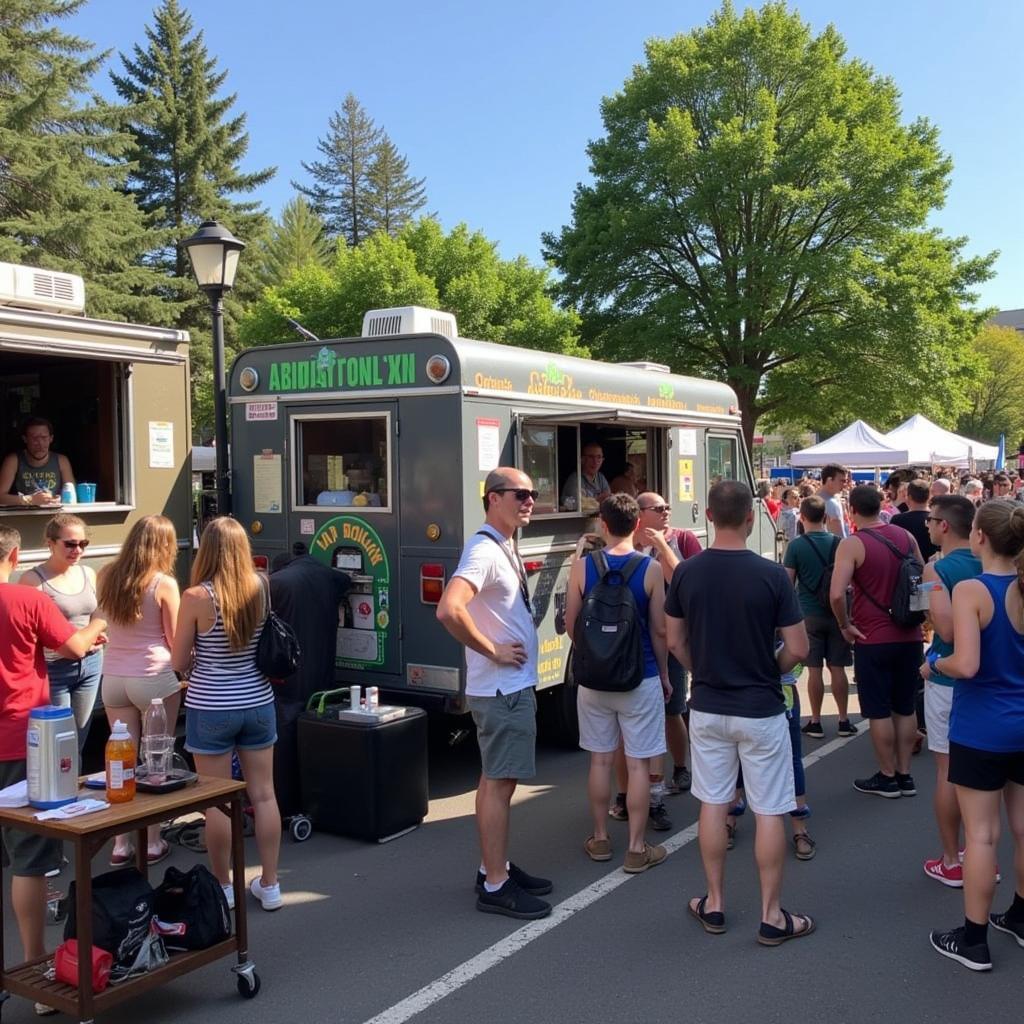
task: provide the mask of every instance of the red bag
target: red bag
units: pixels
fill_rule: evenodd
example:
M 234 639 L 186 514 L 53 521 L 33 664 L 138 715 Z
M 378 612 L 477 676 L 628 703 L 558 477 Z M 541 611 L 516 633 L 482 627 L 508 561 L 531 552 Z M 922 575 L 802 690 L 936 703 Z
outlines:
M 77 988 L 79 983 L 79 963 L 78 944 L 76 939 L 67 939 L 57 948 L 54 955 L 55 975 L 57 980 Z M 97 993 L 103 991 L 108 985 L 113 962 L 112 954 L 93 945 L 92 950 L 92 981 L 93 991 Z

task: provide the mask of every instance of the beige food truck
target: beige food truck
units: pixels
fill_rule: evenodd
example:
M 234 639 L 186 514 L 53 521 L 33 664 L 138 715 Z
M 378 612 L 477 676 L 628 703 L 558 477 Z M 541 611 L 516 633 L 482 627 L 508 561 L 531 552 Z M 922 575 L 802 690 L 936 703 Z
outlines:
M 368 312 L 360 338 L 264 346 L 241 353 L 232 365 L 228 385 L 232 443 L 233 513 L 248 530 L 258 559 L 264 566 L 301 540 L 315 558 L 352 577 L 353 586 L 336 631 L 336 684 L 378 685 L 384 699 L 449 712 L 465 711 L 463 650 L 436 621 L 436 605 L 466 541 L 481 526 L 484 478 L 497 465 L 515 465 L 530 475 L 539 493 L 531 523 L 517 540 L 526 568 L 540 644 L 540 707 L 569 740 L 575 731 L 575 697 L 569 676 L 569 638 L 554 630 L 555 607 L 566 586 L 570 562 L 578 536 L 595 528 L 596 504 L 581 494 L 576 482 L 582 447 L 594 440 L 602 445 L 609 480 L 629 464 L 643 488 L 659 491 L 671 503 L 671 525 L 691 529 L 706 543 L 706 491 L 717 478 L 753 480 L 733 390 L 721 383 L 670 374 L 667 368 L 647 363 L 612 364 L 461 338 L 451 314 L 410 307 Z M 767 557 L 775 557 L 775 525 L 761 503 L 749 545 Z
M 82 277 L 38 268 L 0 263 L 0 414 L 3 426 L 3 454 L 22 450 L 22 425 L 28 417 L 39 416 L 53 422 L 53 450 L 69 458 L 76 483 L 93 485 L 91 499 L 63 505 L 61 511 L 72 511 L 85 521 L 90 544 L 85 556 L 95 569 L 116 555 L 133 521 L 146 514 L 161 513 L 174 521 L 179 540 L 179 577 L 187 578 L 192 551 L 188 332 L 94 319 L 84 316 L 85 296 Z M 27 568 L 49 557 L 43 530 L 56 509 L 0 505 L 0 521 L 20 530 L 22 568 Z

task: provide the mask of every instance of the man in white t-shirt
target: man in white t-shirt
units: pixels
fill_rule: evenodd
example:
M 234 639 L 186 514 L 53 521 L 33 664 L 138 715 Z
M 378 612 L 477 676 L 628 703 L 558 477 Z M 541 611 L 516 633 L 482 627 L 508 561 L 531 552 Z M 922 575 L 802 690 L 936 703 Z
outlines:
M 437 618 L 466 649 L 466 696 L 476 726 L 482 766 L 476 799 L 476 816 L 481 849 L 481 864 L 476 883 L 479 910 L 524 919 L 542 918 L 551 913 L 551 905 L 538 897 L 552 891 L 551 881 L 530 875 L 507 860 L 510 803 L 518 781 L 535 775 L 537 640 L 524 566 L 512 541 L 518 528 L 528 524 L 538 495 L 529 477 L 513 467 L 498 467 L 487 476 L 484 489 L 485 524 L 470 538 L 438 607 Z
M 823 467 L 821 476 L 822 482 L 819 493 L 826 501 L 826 529 L 842 539 L 850 535 L 841 498 L 849 479 L 849 471 L 844 467 L 834 463 Z

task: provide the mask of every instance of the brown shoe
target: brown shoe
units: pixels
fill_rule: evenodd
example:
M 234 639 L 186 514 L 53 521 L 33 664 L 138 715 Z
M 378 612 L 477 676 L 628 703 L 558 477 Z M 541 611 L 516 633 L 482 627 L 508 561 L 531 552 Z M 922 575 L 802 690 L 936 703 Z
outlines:
M 612 848 L 609 838 L 599 839 L 592 836 L 585 841 L 584 846 L 585 851 L 592 860 L 599 862 L 607 861 L 611 859 L 612 855 Z
M 667 851 L 663 845 L 650 845 L 645 843 L 643 851 L 639 853 L 627 852 L 623 866 L 623 870 L 627 873 L 640 873 L 663 862 L 667 856 Z

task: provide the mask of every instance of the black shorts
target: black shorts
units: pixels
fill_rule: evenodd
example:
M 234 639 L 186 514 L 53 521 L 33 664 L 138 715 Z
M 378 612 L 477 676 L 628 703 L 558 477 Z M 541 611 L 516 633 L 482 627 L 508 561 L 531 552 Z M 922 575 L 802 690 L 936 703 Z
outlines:
M 862 715 L 868 719 L 883 719 L 895 714 L 909 716 L 916 714 L 916 693 L 922 684 L 919 671 L 923 658 L 923 645 L 921 641 L 872 644 L 857 643 L 854 647 L 854 666 L 858 698 Z
M 62 845 L 60 841 L 25 831 L 4 827 L 0 832 L 2 836 L 2 855 L 4 867 L 9 867 L 13 875 L 25 877 L 39 877 L 54 869 L 60 869 L 62 862 Z M 5 788 L 27 778 L 26 760 L 0 762 L 0 788 Z
M 805 621 L 809 642 L 809 653 L 805 663 L 809 667 L 821 668 L 823 665 L 848 667 L 853 664 L 853 647 L 844 639 L 834 616 L 823 617 L 817 616 L 808 616 Z
M 948 782 L 978 791 L 1001 791 L 1009 781 L 1024 786 L 1024 750 L 1010 753 L 986 751 L 949 741 L 949 759 Z
M 672 688 L 672 694 L 665 707 L 666 714 L 673 715 L 681 715 L 686 709 L 687 683 L 687 674 L 685 668 L 670 654 L 668 660 L 668 669 L 669 681 Z

